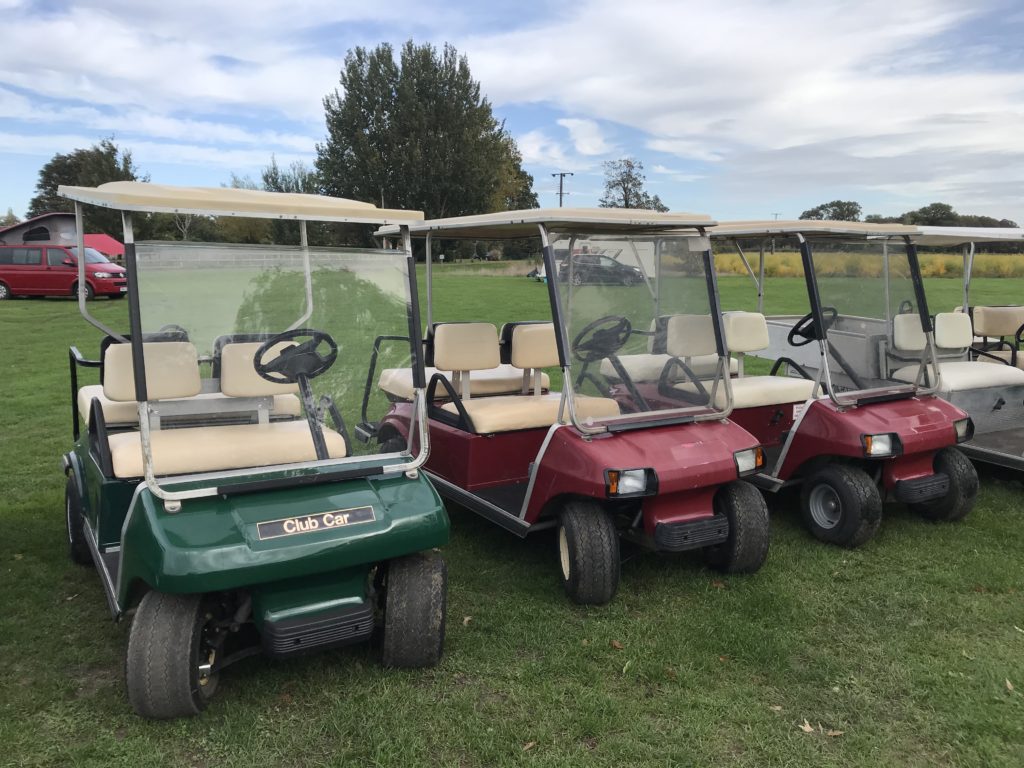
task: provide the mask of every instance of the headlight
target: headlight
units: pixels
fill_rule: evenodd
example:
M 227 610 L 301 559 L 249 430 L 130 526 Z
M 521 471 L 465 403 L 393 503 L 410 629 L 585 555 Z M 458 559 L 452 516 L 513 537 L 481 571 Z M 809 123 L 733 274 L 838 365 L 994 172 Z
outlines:
M 764 452 L 761 446 L 743 450 L 734 453 L 734 460 L 740 477 L 751 474 L 763 468 L 765 460 Z
M 884 433 L 886 434 L 866 435 L 861 436 L 865 456 L 878 458 L 885 457 L 890 457 L 898 455 L 902 452 L 902 446 L 898 436 L 893 433 Z
M 622 470 L 610 469 L 605 471 L 606 493 L 609 497 L 627 497 L 651 495 L 657 493 L 657 477 L 655 471 L 651 468 Z
M 92 274 L 96 278 L 110 278 L 114 276 L 112 273 L 104 272 L 96 272 Z
M 954 421 L 955 434 L 957 443 L 961 443 L 970 440 L 974 435 L 974 425 L 971 417 Z

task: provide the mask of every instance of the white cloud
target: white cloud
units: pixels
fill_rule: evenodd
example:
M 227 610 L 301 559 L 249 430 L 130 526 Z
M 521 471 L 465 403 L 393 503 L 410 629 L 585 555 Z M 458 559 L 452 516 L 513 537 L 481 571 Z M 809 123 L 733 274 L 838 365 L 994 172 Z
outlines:
M 567 129 L 578 153 L 587 156 L 602 155 L 614 151 L 615 147 L 607 141 L 603 134 L 601 127 L 593 120 L 570 118 L 556 120 L 558 124 Z

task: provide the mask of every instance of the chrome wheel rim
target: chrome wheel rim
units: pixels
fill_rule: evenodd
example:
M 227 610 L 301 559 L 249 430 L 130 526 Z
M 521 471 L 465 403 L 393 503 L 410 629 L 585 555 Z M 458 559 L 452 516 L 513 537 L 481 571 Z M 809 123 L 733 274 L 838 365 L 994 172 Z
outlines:
M 809 509 L 813 520 L 820 528 L 828 530 L 837 526 L 842 518 L 842 503 L 836 491 L 829 485 L 823 483 L 812 489 L 809 496 Z

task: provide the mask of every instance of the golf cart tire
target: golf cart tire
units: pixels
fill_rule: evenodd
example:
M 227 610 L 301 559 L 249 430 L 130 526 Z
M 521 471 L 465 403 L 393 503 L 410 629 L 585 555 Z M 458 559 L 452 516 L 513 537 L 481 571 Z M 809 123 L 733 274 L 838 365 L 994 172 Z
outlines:
M 407 439 L 397 434 L 386 439 L 381 443 L 380 452 L 385 453 L 399 453 L 405 451 L 407 446 Z
M 711 567 L 725 573 L 753 573 L 759 570 L 767 557 L 770 539 L 770 521 L 767 505 L 763 495 L 757 488 L 745 482 L 736 480 L 720 488 L 714 498 L 715 514 L 726 516 L 729 526 L 729 535 L 727 540 L 721 544 L 705 548 L 705 561 Z
M 963 519 L 973 508 L 979 488 L 979 479 L 975 468 L 968 458 L 956 448 L 948 447 L 937 452 L 934 462 L 935 471 L 946 475 L 949 479 L 948 492 L 942 497 L 926 502 L 908 505 L 911 510 L 928 520 L 936 522 L 954 522 Z
M 203 628 L 207 621 L 202 595 L 181 595 L 150 591 L 142 599 L 131 622 L 126 659 L 126 684 L 129 701 L 137 714 L 148 719 L 168 719 L 198 715 L 204 708 L 217 688 L 217 675 L 212 675 L 202 685 L 198 668 Z
M 444 646 L 447 588 L 447 574 L 446 563 L 441 557 L 423 554 L 415 554 L 390 561 L 387 568 L 382 649 L 383 663 L 386 667 L 417 668 L 435 666 L 440 660 Z
M 569 598 L 575 603 L 589 605 L 600 605 L 608 603 L 617 591 L 620 575 L 619 537 L 611 516 L 601 504 L 585 500 L 573 500 L 566 503 L 559 516 L 558 540 L 563 586 Z
M 94 564 L 85 536 L 81 497 L 74 474 L 68 476 L 66 484 L 65 503 L 65 512 L 69 557 L 76 564 L 84 566 Z
M 848 548 L 855 548 L 861 546 L 873 537 L 881 524 L 882 512 L 882 500 L 876 484 L 865 471 L 853 465 L 832 464 L 806 478 L 801 491 L 801 509 L 805 526 L 819 540 Z M 833 497 L 838 502 L 839 518 L 832 526 L 821 525 L 816 519 L 811 505 L 815 495 L 824 493 Z

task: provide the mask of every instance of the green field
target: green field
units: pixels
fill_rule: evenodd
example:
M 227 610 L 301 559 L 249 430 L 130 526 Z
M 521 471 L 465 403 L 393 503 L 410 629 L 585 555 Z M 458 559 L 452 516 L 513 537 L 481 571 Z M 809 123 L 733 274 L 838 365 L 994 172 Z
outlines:
M 438 668 L 425 671 L 385 671 L 370 645 L 279 663 L 252 658 L 224 672 L 217 696 L 202 718 L 169 723 L 145 722 L 130 713 L 122 680 L 126 626 L 111 623 L 97 576 L 66 559 L 59 457 L 71 444 L 66 348 L 75 343 L 89 356 L 96 354 L 101 334 L 83 322 L 69 299 L 0 302 L 0 367 L 8 393 L 0 423 L 0 766 L 65 766 L 451 765 L 1024 766 L 1024 487 L 1012 476 L 984 470 L 978 506 L 961 525 L 931 525 L 892 507 L 877 538 L 860 550 L 846 551 L 817 544 L 799 527 L 792 496 L 773 497 L 773 543 L 765 569 L 749 577 L 724 577 L 702 567 L 699 556 L 657 556 L 626 549 L 619 596 L 607 607 L 583 608 L 568 604 L 559 587 L 554 538 L 548 531 L 522 542 L 459 508 L 452 508 L 453 538 L 446 550 L 450 589 L 446 656 Z M 436 278 L 436 319 L 501 321 L 547 317 L 546 289 L 523 278 L 446 273 L 447 265 Z M 800 278 L 776 278 L 767 285 L 768 309 L 802 314 L 807 306 Z M 982 279 L 972 285 L 976 303 L 1019 303 L 1016 281 Z M 749 278 L 726 277 L 720 282 L 726 309 L 753 308 L 756 302 Z M 961 302 L 957 280 L 927 280 L 933 311 L 949 310 Z M 113 327 L 125 328 L 126 303 L 97 301 L 90 308 Z

